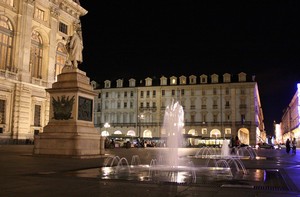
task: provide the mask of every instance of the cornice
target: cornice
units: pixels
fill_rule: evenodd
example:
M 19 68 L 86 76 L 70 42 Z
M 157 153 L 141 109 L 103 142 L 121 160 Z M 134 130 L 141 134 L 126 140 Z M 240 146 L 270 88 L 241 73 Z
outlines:
M 62 0 L 60 4 L 59 5 L 60 8 L 64 11 L 77 18 L 78 20 L 79 18 L 80 17 L 86 15 L 88 11 L 83 8 L 78 4 L 72 0 Z
M 73 16 L 78 19 L 82 16 L 86 15 L 88 11 L 86 10 L 77 3 L 72 0 L 50 0 L 48 1 L 52 3 L 51 10 L 51 14 L 52 12 L 53 16 L 58 16 L 59 14 L 59 10 L 61 10 Z

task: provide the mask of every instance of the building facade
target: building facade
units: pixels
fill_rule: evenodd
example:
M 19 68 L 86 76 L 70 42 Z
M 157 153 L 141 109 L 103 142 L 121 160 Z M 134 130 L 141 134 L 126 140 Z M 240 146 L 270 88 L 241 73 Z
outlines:
M 194 75 L 188 77 L 184 76 L 177 77 L 173 75 L 169 78 L 162 76 L 158 82 L 151 78 L 147 78 L 143 81 L 136 82 L 133 78 L 126 81 L 122 79 L 118 79 L 114 86 L 110 80 L 105 80 L 103 88 L 96 88 L 96 82 L 92 82 L 95 89 L 99 94 L 95 100 L 95 124 L 103 136 L 115 137 L 119 136 L 125 138 L 143 138 L 150 139 L 163 138 L 163 120 L 166 107 L 175 101 L 180 103 L 184 110 L 184 128 L 182 132 L 185 137 L 188 144 L 195 146 L 202 144 L 209 145 L 215 145 L 222 144 L 223 140 L 238 136 L 242 143 L 246 144 L 255 145 L 261 138 L 261 134 L 264 130 L 263 114 L 261 106 L 257 82 L 255 82 L 254 78 L 248 79 L 247 74 L 242 72 L 235 76 L 226 73 L 221 77 L 216 74 L 209 76 L 204 74 L 198 77 Z
M 300 94 L 300 85 L 298 82 L 296 92 L 291 100 L 289 104 L 284 111 L 283 115 L 282 116 L 280 126 L 281 130 L 280 134 L 276 136 L 276 140 L 279 142 L 284 143 L 288 139 L 292 140 L 295 137 L 298 143 L 300 140 L 300 111 L 300 98 L 299 100 Z
M 49 96 L 44 89 L 51 87 L 52 83 L 56 81 L 56 76 L 61 73 L 61 70 L 68 56 L 66 45 L 68 38 L 73 34 L 75 26 L 80 23 L 80 17 L 88 13 L 85 9 L 81 7 L 78 0 L 0 0 L 0 6 L 1 10 L 0 15 L 0 80 L 0 143 L 9 143 L 13 141 L 19 142 L 24 140 L 29 141 L 33 139 L 35 134 L 43 131 L 43 127 L 49 122 Z

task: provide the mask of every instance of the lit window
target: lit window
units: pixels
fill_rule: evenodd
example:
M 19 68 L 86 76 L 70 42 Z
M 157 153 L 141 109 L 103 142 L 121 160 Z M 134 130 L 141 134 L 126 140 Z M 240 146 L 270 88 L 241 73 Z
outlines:
M 0 16 L 0 69 L 8 69 L 12 70 L 12 58 L 13 32 L 12 25 L 8 18 L 4 16 Z
M 62 69 L 64 66 L 67 59 L 67 52 L 64 45 L 61 43 L 59 43 L 57 48 L 56 55 L 56 59 L 54 78 L 56 80 L 58 74 L 61 74 Z
M 31 40 L 31 45 L 30 64 L 30 69 L 32 77 L 38 78 L 42 78 L 42 62 L 43 44 L 42 39 L 40 35 L 37 31 L 33 31 L 32 33 Z

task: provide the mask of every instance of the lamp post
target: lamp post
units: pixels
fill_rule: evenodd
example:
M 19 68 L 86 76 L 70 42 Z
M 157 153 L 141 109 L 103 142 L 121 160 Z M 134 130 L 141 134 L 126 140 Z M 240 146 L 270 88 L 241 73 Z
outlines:
M 141 120 L 145 118 L 144 114 L 140 114 L 139 116 L 138 114 L 138 135 L 140 139 L 141 136 Z
M 110 124 L 106 122 L 104 125 L 105 130 L 106 131 L 102 133 L 101 131 L 100 142 L 100 153 L 102 156 L 105 152 L 105 145 L 106 137 L 109 136 L 109 131 L 108 133 L 107 128 L 111 127 L 110 126 Z
M 108 128 L 110 128 L 110 125 L 107 121 L 104 125 L 105 131 L 108 132 L 108 131 L 106 131 Z M 105 135 L 107 136 L 106 133 Z

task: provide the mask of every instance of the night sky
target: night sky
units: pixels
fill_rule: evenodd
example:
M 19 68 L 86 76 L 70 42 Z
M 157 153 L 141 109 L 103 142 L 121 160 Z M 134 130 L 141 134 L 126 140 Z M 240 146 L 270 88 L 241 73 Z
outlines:
M 205 0 L 193 1 L 183 0 L 179 1 L 169 0 L 158 1 L 122 0 L 105 0 L 101 1 L 81 0 L 81 6 L 88 10 L 87 15 L 81 17 L 84 47 L 83 54 L 83 63 L 78 67 L 87 73 L 89 78 L 103 85 L 104 79 L 113 80 L 134 78 L 138 80 L 148 77 L 159 78 L 163 75 L 167 77 L 174 75 L 178 77 L 182 75 L 188 76 L 192 74 L 199 76 L 203 74 L 210 75 L 215 73 L 221 76 L 226 72 L 235 75 L 244 71 L 248 76 L 256 75 L 264 117 L 265 126 L 268 133 L 273 131 L 272 125 L 273 121 L 280 122 L 283 110 L 289 103 L 296 91 L 296 83 L 300 81 L 300 1 L 294 0 L 271 1 L 266 0 L 236 1 L 223 1 Z

